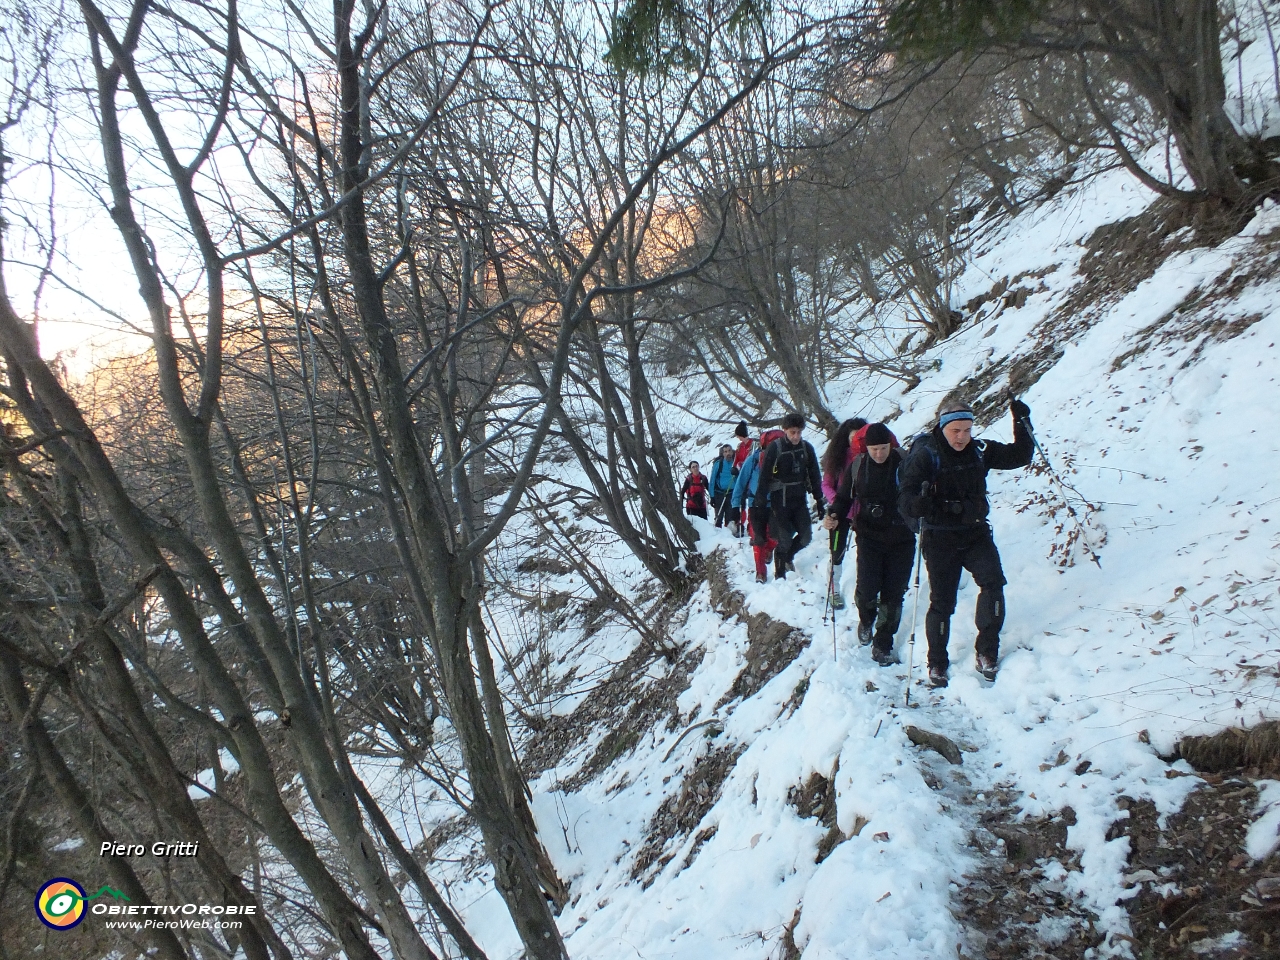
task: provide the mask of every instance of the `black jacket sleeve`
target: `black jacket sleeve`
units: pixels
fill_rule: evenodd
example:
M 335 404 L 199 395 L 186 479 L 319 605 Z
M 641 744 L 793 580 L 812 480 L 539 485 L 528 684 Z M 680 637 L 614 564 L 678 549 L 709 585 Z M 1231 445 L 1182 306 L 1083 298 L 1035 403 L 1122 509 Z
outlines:
M 1012 445 L 993 441 L 985 441 L 983 452 L 984 463 L 988 469 L 1004 470 L 1029 466 L 1034 453 L 1034 444 L 1031 434 L 1020 419 L 1013 417 L 1013 430 L 1014 440 Z
M 692 475 L 686 477 L 683 486 L 681 487 L 680 494 L 682 498 L 686 498 L 688 494 L 692 481 Z
M 825 497 L 821 485 L 821 477 L 817 455 L 812 445 L 808 441 L 804 441 L 808 454 L 808 468 L 810 487 L 814 500 L 820 503 L 825 503 Z
M 933 481 L 934 477 L 933 461 L 927 446 L 927 440 L 921 439 L 914 444 L 909 455 L 900 467 L 898 482 L 899 487 L 898 508 L 903 517 L 915 519 L 924 516 L 928 507 L 928 498 L 920 495 L 922 486 Z
M 857 461 L 856 457 L 847 465 L 838 482 L 834 499 L 830 509 L 841 522 L 848 514 L 856 494 L 854 487 L 854 478 L 855 472 L 854 465 Z

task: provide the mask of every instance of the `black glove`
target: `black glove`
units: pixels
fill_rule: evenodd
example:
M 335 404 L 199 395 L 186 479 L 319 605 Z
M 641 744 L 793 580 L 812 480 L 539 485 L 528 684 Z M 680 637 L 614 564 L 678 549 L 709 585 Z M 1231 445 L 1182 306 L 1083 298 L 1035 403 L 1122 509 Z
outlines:
M 826 514 L 826 503 L 824 499 L 815 500 L 814 509 L 814 518 L 818 521 L 822 521 Z
M 1029 419 L 1030 415 L 1030 410 L 1029 406 L 1019 399 L 1011 398 L 1010 403 L 1010 410 L 1013 416 L 1017 420 L 1024 421 Z
M 908 506 L 915 510 L 915 516 L 925 519 L 931 518 L 934 513 L 934 499 L 931 492 L 931 485 L 930 481 L 924 481 L 921 486 L 918 496 L 914 498 L 904 498 L 904 506 Z

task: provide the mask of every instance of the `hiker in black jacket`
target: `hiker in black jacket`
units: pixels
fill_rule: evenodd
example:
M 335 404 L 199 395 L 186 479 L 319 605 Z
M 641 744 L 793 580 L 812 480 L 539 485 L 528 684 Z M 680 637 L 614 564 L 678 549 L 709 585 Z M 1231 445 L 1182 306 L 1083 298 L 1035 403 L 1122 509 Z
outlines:
M 773 441 L 762 454 L 760 489 L 768 492 L 771 511 L 769 523 L 771 535 L 778 543 L 775 552 L 775 579 L 784 579 L 788 570 L 794 571 L 794 556 L 810 542 L 812 534 L 810 514 L 806 504 L 806 493 L 811 493 L 815 502 L 815 514 L 821 518 L 825 512 L 825 499 L 822 492 L 817 456 L 811 444 L 801 438 L 805 420 L 800 414 L 792 412 L 783 416 L 782 427 L 786 436 Z
M 987 680 L 995 680 L 1000 632 L 1005 616 L 1003 587 L 1006 582 L 987 518 L 989 511 L 986 484 L 987 472 L 1028 466 L 1034 453 L 1033 440 L 1024 422 L 1029 424 L 1029 408 L 1019 400 L 1011 400 L 1014 442 L 1010 444 L 972 439 L 973 412 L 965 405 L 945 405 L 934 430 L 915 441 L 899 475 L 899 508 L 904 517 L 920 520 L 922 550 L 930 582 L 930 603 L 925 622 L 928 645 L 929 683 L 934 686 L 947 685 L 949 623 L 955 608 L 961 569 L 969 570 L 980 591 L 976 606 L 976 667 Z
M 855 505 L 853 527 L 855 532 L 857 577 L 854 597 L 859 616 L 858 638 L 862 644 L 872 643 L 871 657 L 884 667 L 897 662 L 893 649 L 893 640 L 901 620 L 904 598 L 910 578 L 915 552 L 915 536 L 899 513 L 897 472 L 904 458 L 888 428 L 882 422 L 867 426 L 864 436 L 866 450 L 853 459 L 842 476 L 824 526 L 833 530 Z

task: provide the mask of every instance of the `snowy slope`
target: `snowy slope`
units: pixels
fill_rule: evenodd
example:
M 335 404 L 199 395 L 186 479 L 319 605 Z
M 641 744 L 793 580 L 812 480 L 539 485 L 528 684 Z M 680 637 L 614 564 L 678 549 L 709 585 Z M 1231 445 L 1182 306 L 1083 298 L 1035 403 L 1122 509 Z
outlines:
M 833 653 L 831 627 L 823 622 L 826 546 L 817 542 L 798 558 L 799 578 L 755 586 L 746 544 L 705 526 L 700 548 L 728 550 L 730 575 L 748 607 L 809 631 L 815 640 L 756 696 L 717 706 L 743 667 L 747 628 L 714 612 L 704 587 L 677 638 L 706 652 L 679 704 L 681 725 L 642 731 L 637 746 L 577 792 L 555 789 L 589 755 L 596 741 L 583 745 L 537 783 L 535 809 L 552 854 L 576 894 L 562 921 L 572 956 L 597 957 L 775 957 L 799 908 L 792 936 L 806 958 L 953 957 L 966 934 L 950 911 L 953 893 L 982 852 L 967 846 L 974 818 L 990 791 L 1015 788 L 1024 816 L 1074 809 L 1067 846 L 1081 852 L 1080 870 L 1045 870 L 1094 912 L 1109 937 L 1100 954 L 1127 954 L 1124 877 L 1129 839 L 1105 840 L 1122 796 L 1152 799 L 1162 814 L 1175 810 L 1198 781 L 1186 764 L 1161 761 L 1182 735 L 1279 716 L 1276 541 L 1280 520 L 1274 478 L 1280 459 L 1276 342 L 1280 340 L 1280 278 L 1272 277 L 1280 212 L 1267 206 L 1242 234 L 1217 246 L 1176 251 L 1138 288 L 1100 303 L 1086 328 L 1027 394 L 1040 440 L 1057 468 L 1098 510 L 1074 502 L 1102 564 L 1089 563 L 1078 544 L 1068 551 L 1062 488 L 1034 469 L 992 475 L 993 523 L 1010 583 L 999 680 L 989 686 L 972 669 L 974 587 L 966 579 L 952 628 L 952 686 L 903 709 L 906 669 L 876 667 L 852 637 L 852 610 L 840 616 Z M 1140 212 L 1149 200 L 1124 173 L 1111 171 L 1014 220 L 974 263 L 961 284 L 977 293 L 999 279 L 1058 265 L 1021 307 L 1004 307 L 934 349 L 941 367 L 908 395 L 874 382 L 828 386 L 846 395 L 839 415 L 899 413 L 894 425 L 901 435 L 926 426 L 939 399 L 976 369 L 1031 350 L 1036 332 L 1077 283 L 1083 245 L 1098 225 Z M 741 752 L 699 829 L 675 836 L 666 866 L 631 877 L 652 816 L 709 751 Z M 842 841 L 820 865 L 814 858 L 825 827 L 800 815 L 787 797 L 814 773 L 833 776 Z M 928 785 L 949 774 L 946 763 L 909 745 L 903 723 L 940 731 L 971 749 L 961 769 L 970 787 L 959 804 Z M 714 717 L 724 726 L 718 737 L 687 736 L 664 761 L 684 726 Z M 985 434 L 1008 440 L 1009 418 L 1001 415 Z M 494 929 L 493 956 L 515 945 Z M 917 682 L 924 650 L 922 625 L 915 655 Z M 616 662 L 635 641 L 619 636 Z M 909 624 L 898 635 L 903 661 Z M 1140 342 L 1156 345 L 1125 358 Z
M 1040 864 L 1045 889 L 1077 901 L 1105 935 L 1097 956 L 1132 956 L 1124 900 L 1138 893 L 1128 873 L 1129 838 L 1106 839 L 1131 799 L 1150 799 L 1162 816 L 1177 810 L 1200 781 L 1185 762 L 1166 763 L 1180 737 L 1280 717 L 1280 484 L 1280 350 L 1280 209 L 1268 204 L 1241 233 L 1207 247 L 1186 227 L 1130 241 L 1153 223 L 1152 196 L 1120 169 L 1088 177 L 988 233 L 958 283 L 953 303 L 984 302 L 959 332 L 921 357 L 922 382 L 907 393 L 898 381 L 866 374 L 824 386 L 835 415 L 888 419 L 900 437 L 928 427 L 940 400 L 959 386 L 991 410 L 1006 384 L 1025 385 L 1038 438 L 1066 488 L 1043 467 L 991 474 L 992 522 L 1009 582 L 999 679 L 985 684 L 972 668 L 974 588 L 966 575 L 952 626 L 950 687 L 933 694 L 920 685 L 927 581 L 921 599 L 911 707 L 904 707 L 912 595 L 897 642 L 903 665 L 880 669 L 856 642 L 852 608 L 834 626 L 824 619 L 827 547 L 820 533 L 786 582 L 755 585 L 747 543 L 702 523 L 702 553 L 724 552 L 730 584 L 745 597 L 745 616 L 759 611 L 804 631 L 811 640 L 794 661 L 750 697 L 729 694 L 747 662 L 748 627 L 714 609 L 705 585 L 673 624 L 671 639 L 699 661 L 672 712 L 644 728 L 624 729 L 625 703 L 613 725 L 579 731 L 580 741 L 532 785 L 541 835 L 574 897 L 560 919 L 571 956 L 595 960 L 744 958 L 935 958 L 982 955 L 956 897 L 967 874 L 998 861 L 1002 851 L 971 846 L 979 818 L 996 796 L 1012 797 L 1017 817 L 1065 819 L 1069 857 Z M 552 711 L 564 717 L 602 693 L 601 681 L 637 647 L 637 635 L 615 624 L 593 632 L 571 617 L 543 639 L 552 673 L 566 680 Z M 709 461 L 731 430 L 694 379 L 659 385 L 669 437 L 689 437 L 674 457 Z M 520 944 L 483 866 L 445 883 L 478 940 L 495 960 L 518 956 Z M 1273 92 L 1280 84 L 1261 42 L 1230 63 L 1229 92 L 1243 128 L 1273 132 L 1280 116 Z M 383 794 L 402 792 L 402 829 L 415 840 L 451 808 L 434 791 L 385 769 Z M 1259 818 L 1247 837 L 1247 854 L 1261 860 L 1280 842 L 1280 783 L 1262 782 Z M 593 558 L 628 596 L 644 589 L 644 571 L 607 535 L 593 544 Z M 837 842 L 796 797 L 817 775 L 833 780 Z M 966 750 L 958 768 L 908 742 L 905 724 L 944 733 Z M 1060 912 L 1040 919 L 1034 934 L 1050 949 L 1082 921 Z M 593 778 L 574 777 L 610 734 L 622 747 L 613 763 Z M 526 594 L 573 590 L 572 578 L 545 577 L 519 585 Z M 474 862 L 476 839 L 464 834 L 436 852 Z M 530 629 L 514 606 L 494 620 L 506 634 Z M 1008 441 L 1010 420 L 1001 406 L 982 434 Z M 673 669 L 659 659 L 645 673 L 653 684 L 669 682 Z M 654 818 L 680 827 L 651 835 Z M 848 562 L 844 594 L 851 598 L 854 563 Z

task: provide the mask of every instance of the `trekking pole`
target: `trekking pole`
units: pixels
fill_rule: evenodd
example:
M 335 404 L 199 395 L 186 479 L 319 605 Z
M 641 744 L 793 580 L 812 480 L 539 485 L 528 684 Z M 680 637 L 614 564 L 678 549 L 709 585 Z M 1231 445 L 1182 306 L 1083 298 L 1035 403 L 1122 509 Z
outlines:
M 822 622 L 825 627 L 828 617 L 828 611 L 832 609 L 832 619 L 834 619 L 832 588 L 833 571 L 829 570 L 828 589 L 824 601 L 823 619 Z
M 833 660 L 838 664 L 838 652 L 836 636 L 836 619 L 835 594 L 836 586 L 834 578 L 835 574 L 834 554 L 833 553 L 829 567 L 829 575 L 828 594 L 831 605 L 831 620 L 833 651 Z
M 916 636 L 920 587 L 920 572 L 922 553 L 922 545 L 926 527 L 923 521 L 921 521 L 916 551 L 914 594 L 911 630 L 908 646 L 908 656 L 907 663 L 908 669 L 904 699 L 904 707 L 909 707 L 912 675 L 914 647 Z
M 1039 453 L 1052 478 L 1058 485 L 1062 491 L 1071 491 L 1091 510 L 1098 509 L 1072 485 L 1067 483 L 1053 466 L 1035 434 L 1028 419 L 1024 417 L 1017 417 L 1018 421 L 1031 437 L 1035 451 Z M 1099 569 L 1101 569 L 1100 557 L 1088 543 L 1086 535 L 1087 530 L 1064 493 L 1063 501 L 1069 516 L 1075 524 L 1080 534 L 1080 542 L 1086 553 Z M 1011 401 L 1016 399 L 1011 390 L 1005 389 L 1006 397 Z
M 840 652 L 836 645 L 836 591 L 839 587 L 836 583 L 836 552 L 831 553 L 831 569 L 827 576 L 827 592 L 831 597 L 831 657 L 836 663 L 840 663 Z M 837 526 L 836 533 L 836 550 L 840 549 L 840 530 Z

